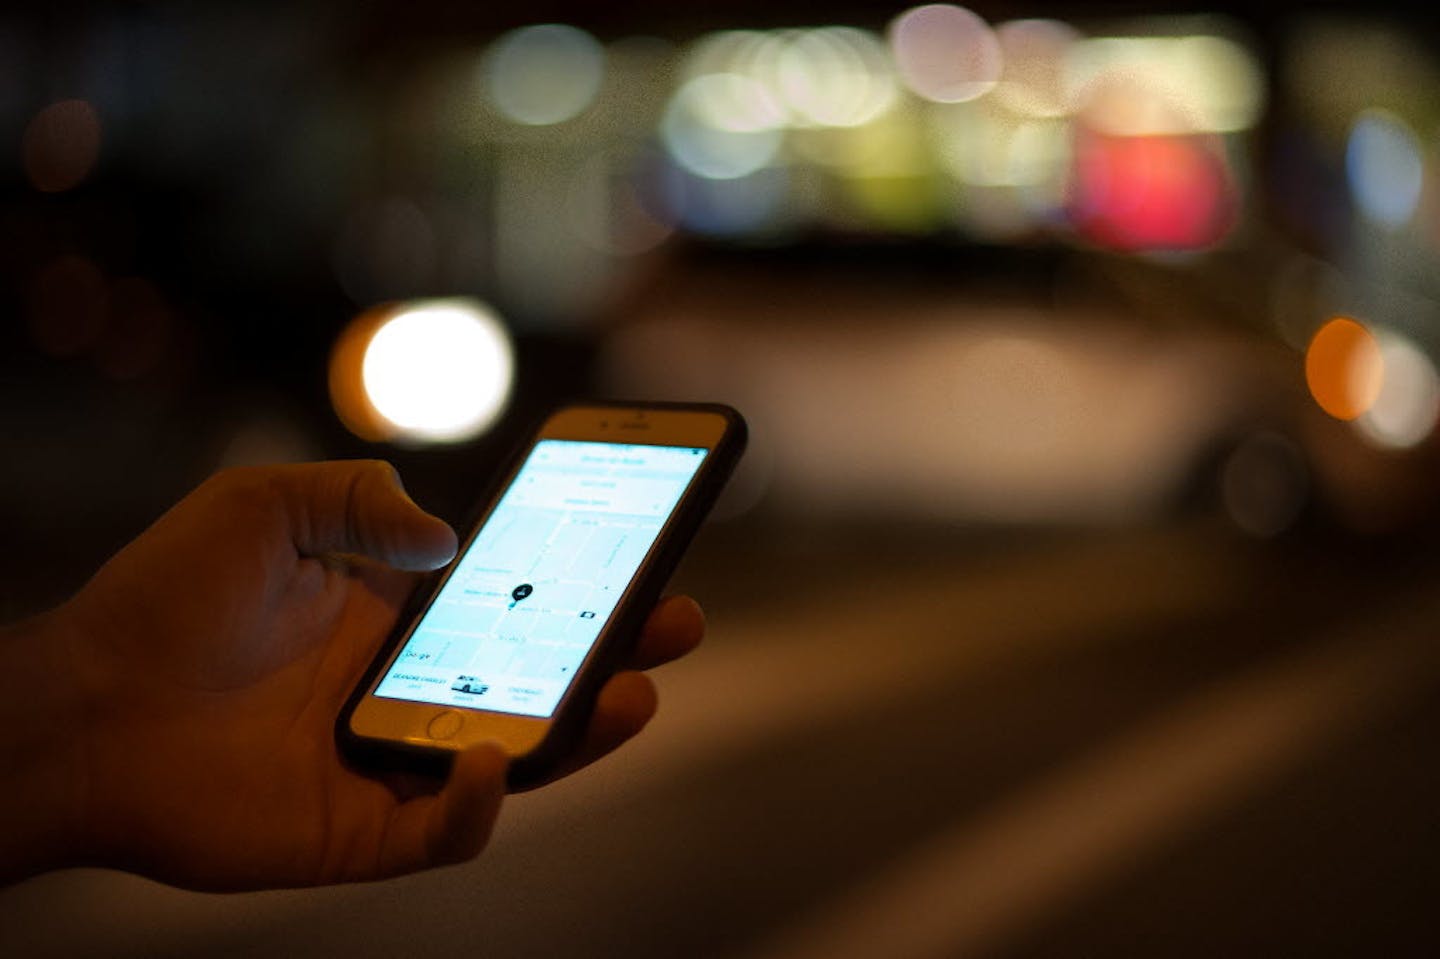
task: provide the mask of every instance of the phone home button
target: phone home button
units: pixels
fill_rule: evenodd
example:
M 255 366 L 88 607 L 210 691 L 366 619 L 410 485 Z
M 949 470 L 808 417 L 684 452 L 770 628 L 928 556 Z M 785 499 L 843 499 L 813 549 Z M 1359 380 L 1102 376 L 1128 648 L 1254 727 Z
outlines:
M 435 740 L 447 740 L 453 738 L 460 730 L 464 721 L 463 715 L 455 710 L 444 710 L 432 717 L 426 727 L 427 736 Z

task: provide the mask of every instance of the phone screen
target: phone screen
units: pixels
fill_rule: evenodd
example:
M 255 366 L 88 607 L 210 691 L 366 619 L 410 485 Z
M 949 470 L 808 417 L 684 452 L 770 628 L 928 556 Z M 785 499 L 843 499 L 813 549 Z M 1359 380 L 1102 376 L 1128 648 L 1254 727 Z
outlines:
M 417 624 L 373 693 L 381 697 L 549 718 L 709 451 L 703 448 L 546 439 L 537 443 Z

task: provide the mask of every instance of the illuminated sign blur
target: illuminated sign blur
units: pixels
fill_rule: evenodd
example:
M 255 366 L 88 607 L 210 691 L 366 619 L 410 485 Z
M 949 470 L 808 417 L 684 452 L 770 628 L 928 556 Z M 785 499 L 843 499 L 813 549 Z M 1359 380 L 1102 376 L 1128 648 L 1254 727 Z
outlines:
M 586 242 L 617 231 L 591 199 L 583 232 L 546 197 L 577 194 L 569 184 L 592 176 L 597 152 L 608 158 L 606 180 L 631 212 L 640 196 L 646 232 L 662 238 L 670 229 L 741 240 L 815 228 L 883 234 L 949 231 L 995 241 L 1029 233 L 1137 252 L 1203 249 L 1222 243 L 1244 214 L 1228 140 L 1255 126 L 1265 106 L 1265 80 L 1256 58 L 1216 19 L 1184 21 L 1175 35 L 1091 36 L 1061 21 L 1030 19 L 993 24 L 963 6 L 936 3 L 901 11 L 881 31 L 838 25 L 765 30 L 733 29 L 704 34 L 678 46 L 627 38 L 604 44 L 574 27 L 546 23 L 509 32 L 485 49 L 478 78 L 493 121 L 470 130 L 463 150 L 476 158 L 478 181 L 496 194 L 496 280 L 504 297 L 563 315 L 569 298 L 592 298 L 629 245 Z M 542 254 L 549 283 L 538 283 L 536 256 Z

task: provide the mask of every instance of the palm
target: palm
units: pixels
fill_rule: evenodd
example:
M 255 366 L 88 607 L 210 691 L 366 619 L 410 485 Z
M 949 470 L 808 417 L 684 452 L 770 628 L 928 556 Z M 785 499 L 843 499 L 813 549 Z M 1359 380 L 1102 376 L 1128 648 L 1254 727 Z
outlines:
M 334 743 L 334 723 L 345 698 L 393 626 L 415 576 L 348 554 L 362 553 L 409 568 L 433 567 L 453 551 L 453 534 L 400 495 L 383 464 L 330 464 L 232 476 L 201 487 L 108 563 L 65 610 L 78 644 L 71 657 L 96 709 L 85 750 L 90 788 L 87 844 L 94 859 L 195 888 L 238 889 L 380 878 L 473 856 L 485 842 L 504 791 L 504 757 L 485 746 L 459 757 L 447 785 L 427 796 L 412 783 L 381 783 L 344 766 Z M 655 707 L 648 679 L 622 673 L 602 692 L 594 720 L 571 769 L 599 757 L 639 730 Z M 645 630 L 635 665 L 642 668 L 678 656 L 698 642 L 704 624 L 692 602 L 666 603 Z
M 211 599 L 207 609 L 190 609 L 196 621 L 176 620 L 174 608 L 158 623 L 141 583 L 123 593 L 136 598 L 136 608 L 113 618 L 137 627 L 108 638 L 125 660 L 126 701 L 145 701 L 148 722 L 130 725 L 123 748 L 116 751 L 128 768 L 116 775 L 132 783 L 171 781 L 177 787 L 162 794 L 139 793 L 128 811 L 112 794 L 107 814 L 123 820 L 113 834 L 136 835 L 130 824 L 143 820 L 164 825 L 145 829 L 145 853 L 125 852 L 148 874 L 193 885 L 198 874 L 216 888 L 306 884 L 395 874 L 420 865 L 417 856 L 385 847 L 386 832 L 403 802 L 390 787 L 345 769 L 334 747 L 333 722 L 349 689 L 391 627 L 412 577 L 373 565 L 346 570 L 293 554 L 288 562 L 250 567 L 272 572 L 257 579 L 222 576 L 210 583 L 204 568 L 179 583 L 138 570 L 146 581 Z M 209 635 L 204 646 L 183 645 L 184 637 Z
M 426 799 L 407 801 L 388 786 L 345 769 L 334 746 L 333 723 L 346 694 L 392 626 L 414 576 L 368 562 L 314 558 L 298 549 L 284 513 L 247 491 L 212 483 L 185 500 L 109 563 L 71 606 L 82 635 L 93 638 L 79 655 L 103 704 L 93 743 L 90 779 L 104 791 L 91 799 L 99 858 L 177 883 L 208 888 L 296 885 L 383 876 L 422 867 L 431 851 L 407 824 L 425 812 Z

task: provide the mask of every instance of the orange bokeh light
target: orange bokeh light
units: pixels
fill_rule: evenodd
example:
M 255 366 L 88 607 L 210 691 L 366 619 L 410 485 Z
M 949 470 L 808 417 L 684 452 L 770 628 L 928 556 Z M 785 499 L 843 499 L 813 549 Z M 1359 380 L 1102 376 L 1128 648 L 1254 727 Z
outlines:
M 383 441 L 394 437 L 395 429 L 375 408 L 365 390 L 362 375 L 364 356 L 375 333 L 394 314 L 393 306 L 381 306 L 365 311 L 343 330 L 335 345 L 330 358 L 328 384 L 334 410 L 346 427 L 358 437 L 373 442 Z
M 1383 382 L 1383 360 L 1377 340 L 1366 327 L 1353 319 L 1337 317 L 1324 324 L 1312 338 L 1306 353 L 1305 368 L 1307 385 L 1316 402 L 1330 415 L 1342 420 L 1354 420 L 1375 404 Z

